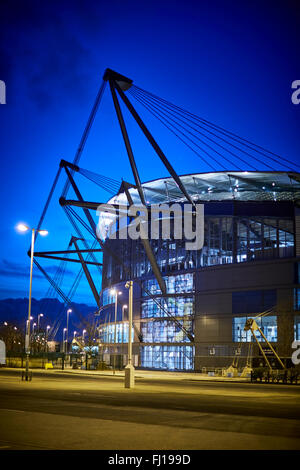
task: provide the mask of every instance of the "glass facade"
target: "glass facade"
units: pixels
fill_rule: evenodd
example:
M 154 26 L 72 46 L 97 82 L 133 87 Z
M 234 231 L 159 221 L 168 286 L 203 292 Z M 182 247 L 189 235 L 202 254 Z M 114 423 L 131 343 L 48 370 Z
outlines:
M 256 322 L 269 342 L 277 342 L 277 316 L 266 316 L 255 319 Z M 244 332 L 244 328 L 247 318 L 251 317 L 233 317 L 233 342 L 256 342 L 250 330 Z M 255 334 L 259 342 L 263 342 L 265 341 L 257 329 L 255 332 Z
M 141 330 L 143 337 L 143 342 L 150 343 L 175 342 L 189 342 L 189 340 L 182 330 L 179 325 L 177 325 L 171 320 L 164 320 L 160 321 L 153 321 L 141 323 Z M 193 327 L 191 320 L 184 320 L 179 323 L 190 333 L 192 333 Z
M 173 276 L 166 276 L 163 278 L 166 284 L 167 289 L 167 293 L 171 294 L 182 293 L 188 293 L 194 291 L 194 277 L 193 273 L 184 273 L 186 274 L 181 274 Z M 146 296 L 148 295 L 148 292 L 153 295 L 161 294 L 161 291 L 157 282 L 156 279 L 150 279 L 143 282 L 143 295 Z
M 111 324 L 101 326 L 99 329 L 99 334 L 100 342 L 103 343 L 114 343 L 115 341 L 115 324 L 111 322 Z M 116 343 L 128 343 L 128 323 L 116 323 L 116 339 Z M 132 342 L 134 338 L 134 330 L 132 330 Z
M 201 256 L 200 262 L 201 266 L 206 266 L 249 261 L 259 259 L 277 258 L 293 256 L 294 236 L 293 220 L 276 218 L 254 217 L 206 217 L 205 224 L 205 241 Z
M 167 287 L 168 297 L 164 298 L 160 297 L 161 292 L 156 279 L 146 279 L 143 283 L 141 310 L 141 326 L 140 326 L 143 339 L 143 343 L 183 343 L 190 342 L 185 332 L 193 334 L 194 299 L 194 295 L 190 295 L 194 292 L 194 273 L 181 274 L 166 276 L 164 278 Z M 190 370 L 193 366 L 193 346 L 149 346 L 141 347 L 141 363 L 142 367 L 173 370 Z M 180 324 L 169 319 L 170 314 L 175 317 Z M 144 298 L 149 294 L 156 296 L 155 299 Z M 184 332 L 180 326 L 184 327 Z
M 300 290 L 299 288 L 295 288 L 294 291 L 294 310 L 299 311 L 300 309 Z
M 102 294 L 102 304 L 103 306 L 111 304 L 115 302 L 115 295 L 111 294 L 111 289 L 109 288 L 107 289 L 105 289 Z
M 194 311 L 194 297 L 189 297 L 179 296 L 177 297 L 169 297 L 165 299 L 165 301 L 161 298 L 156 298 L 155 303 L 153 299 L 145 300 L 142 302 L 141 313 L 141 318 L 168 317 L 167 313 L 162 309 L 161 310 L 160 305 L 164 306 L 164 309 L 167 309 L 168 312 L 177 317 L 188 316 L 193 315 Z
M 266 259 L 272 259 L 290 257 L 294 255 L 294 226 L 292 217 L 270 217 L 219 215 L 213 216 L 205 213 L 204 228 L 204 247 L 200 250 L 185 250 L 185 240 L 163 239 L 149 240 L 158 264 L 162 273 L 170 273 L 174 271 L 189 270 L 202 267 L 245 262 Z M 132 279 L 144 276 L 153 275 L 150 263 L 140 240 L 107 240 L 106 242 L 108 248 L 117 255 L 120 262 L 116 262 L 109 253 L 105 255 L 104 272 L 105 278 L 111 279 L 113 283 L 118 283 L 127 277 L 130 270 Z M 149 280 L 149 289 L 152 294 L 159 293 L 156 288 Z M 177 287 L 169 285 L 169 292 L 176 292 Z M 127 275 L 123 267 L 127 265 Z M 222 211 L 222 207 L 217 209 Z M 231 212 L 235 209 L 231 208 Z
M 193 370 L 193 346 L 142 346 L 140 352 L 141 350 L 141 366 L 149 368 L 171 370 Z
M 300 315 L 296 315 L 294 321 L 294 339 L 296 340 L 300 340 Z

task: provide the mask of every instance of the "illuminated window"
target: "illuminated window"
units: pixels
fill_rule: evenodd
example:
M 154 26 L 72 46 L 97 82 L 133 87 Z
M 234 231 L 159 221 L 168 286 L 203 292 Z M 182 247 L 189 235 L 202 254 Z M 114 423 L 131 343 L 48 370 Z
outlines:
M 116 323 L 116 332 L 115 329 L 115 324 L 113 323 L 108 325 L 103 325 L 99 330 L 99 334 L 100 342 L 103 343 L 114 343 L 115 341 L 115 333 L 116 335 L 116 343 L 128 343 L 128 323 Z M 133 342 L 134 335 L 134 331 L 132 328 L 132 340 Z
M 256 322 L 269 342 L 277 342 L 277 316 L 266 316 L 264 317 L 260 317 L 255 319 Z M 250 330 L 244 331 L 246 320 L 251 317 L 234 317 L 233 320 L 233 342 L 255 342 L 255 339 L 252 334 Z M 261 342 L 265 342 L 258 330 L 257 329 L 255 332 L 256 338 Z
M 102 296 L 102 304 L 103 306 L 111 304 L 115 302 L 115 296 L 111 294 L 111 288 L 104 290 Z
M 190 341 L 180 326 L 171 320 L 164 320 L 162 321 L 155 321 L 145 322 L 141 323 L 141 330 L 143 338 L 143 342 L 155 343 L 156 342 L 185 342 Z M 179 322 L 181 326 L 183 326 L 188 333 L 192 333 L 193 325 L 192 320 L 184 320 Z
M 194 282 L 193 273 L 187 273 L 174 276 L 168 276 L 164 277 L 164 281 L 165 281 L 168 293 L 186 293 L 193 292 L 194 288 Z M 150 279 L 143 282 L 143 288 L 147 291 L 154 295 L 161 294 L 161 291 L 157 282 L 156 279 Z M 148 295 L 147 292 L 143 291 L 144 296 Z
M 193 369 L 193 358 L 194 350 L 193 346 L 142 346 L 141 349 L 141 366 L 149 368 L 169 370 L 189 370 Z
M 193 315 L 194 311 L 194 301 L 193 297 L 168 297 L 167 299 L 157 298 L 155 300 L 151 299 L 142 302 L 141 319 L 142 318 L 164 317 L 168 316 L 166 310 L 173 315 L 177 317 L 188 316 Z
M 294 321 L 294 339 L 296 340 L 300 340 L 300 316 L 298 315 L 296 315 Z

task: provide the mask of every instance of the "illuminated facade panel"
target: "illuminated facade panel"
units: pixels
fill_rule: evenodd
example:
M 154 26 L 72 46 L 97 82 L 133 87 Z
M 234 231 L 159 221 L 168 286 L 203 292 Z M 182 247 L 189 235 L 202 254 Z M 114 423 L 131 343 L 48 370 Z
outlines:
M 115 332 L 115 324 L 111 322 L 111 324 L 101 326 L 99 330 L 99 334 L 100 342 L 103 343 L 115 343 L 115 333 L 116 335 L 116 343 L 128 343 L 128 323 L 116 323 L 116 333 Z M 134 337 L 134 332 L 132 329 L 132 341 Z
M 300 315 L 296 315 L 294 321 L 294 339 L 299 341 L 300 339 Z
M 115 302 L 115 295 L 113 294 L 111 294 L 111 289 L 105 289 L 102 294 L 102 304 L 103 306 L 107 305 L 112 304 Z
M 203 267 L 223 265 L 263 260 L 288 258 L 294 255 L 294 222 L 291 213 L 291 206 L 281 208 L 281 213 L 287 211 L 286 216 L 270 217 L 258 217 L 255 213 L 255 208 L 252 207 L 248 216 L 226 215 L 226 212 L 235 212 L 235 206 L 229 207 L 220 203 L 211 203 L 206 210 L 204 225 L 204 247 L 200 250 L 185 251 L 185 244 L 183 240 L 149 240 L 159 267 L 167 283 L 167 293 L 193 292 L 191 287 L 188 291 L 183 285 L 189 283 L 189 273 L 181 274 L 182 280 L 176 276 L 164 276 L 177 271 L 189 271 Z M 106 255 L 104 270 L 105 277 L 114 284 L 126 278 L 131 271 L 131 278 L 146 277 L 153 275 L 151 266 L 140 240 L 108 240 L 106 242 L 108 248 L 116 255 L 120 262 L 116 261 L 110 254 Z M 155 295 L 161 293 L 155 280 L 150 279 L 144 283 L 147 291 Z M 274 209 L 265 204 L 259 209 L 266 213 L 274 211 Z M 114 302 L 108 291 L 104 296 L 104 303 Z M 214 217 L 208 213 L 215 211 L 220 213 Z M 127 272 L 124 271 L 124 265 L 127 265 Z M 243 212 L 240 207 L 239 211 Z
M 164 278 L 165 284 L 166 282 L 167 293 L 170 294 L 186 293 L 193 292 L 194 288 L 194 277 L 193 273 L 188 273 L 184 274 L 181 274 L 173 276 L 165 276 Z M 143 282 L 143 295 L 147 296 L 149 292 L 152 295 L 162 294 L 156 279 L 150 279 Z
M 180 327 L 171 320 L 164 320 L 162 321 L 153 321 L 141 323 L 141 330 L 143 337 L 143 342 L 148 343 L 160 343 L 164 342 L 168 343 L 179 342 L 189 342 L 189 340 Z M 185 328 L 189 333 L 192 333 L 193 327 L 191 320 L 185 320 L 180 322 Z
M 158 298 L 154 301 L 154 299 L 144 300 L 141 305 L 141 318 L 167 317 L 168 315 L 164 310 L 160 308 L 160 305 L 164 306 L 167 311 L 176 317 L 189 316 L 193 315 L 194 311 L 194 297 L 189 297 L 178 296 L 174 297 L 169 297 L 166 299 Z
M 264 317 L 256 318 L 255 320 L 257 324 L 261 329 L 268 341 L 273 342 L 277 342 L 277 316 L 266 316 Z M 255 342 L 255 339 L 252 334 L 250 330 L 244 332 L 244 328 L 246 321 L 249 317 L 233 317 L 233 342 Z M 260 342 L 264 342 L 263 338 L 257 329 L 255 332 L 256 337 Z
M 193 346 L 144 346 L 140 348 L 141 364 L 142 367 L 149 368 L 169 370 L 193 370 Z

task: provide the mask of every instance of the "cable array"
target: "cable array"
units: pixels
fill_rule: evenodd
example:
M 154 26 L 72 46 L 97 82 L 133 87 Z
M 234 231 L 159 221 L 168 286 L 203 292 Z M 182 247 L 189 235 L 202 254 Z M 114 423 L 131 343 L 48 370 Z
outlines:
M 79 173 L 112 195 L 115 195 L 118 191 L 120 187 L 121 183 L 118 181 L 113 179 L 93 172 L 85 169 L 79 168 Z
M 236 170 L 242 171 L 251 169 L 256 170 L 261 169 L 274 170 L 274 165 L 282 167 L 282 171 L 286 170 L 291 171 L 297 171 L 300 165 L 276 154 L 237 135 L 192 113 L 137 86 L 133 85 L 127 92 L 136 100 L 198 156 L 206 166 L 215 171 L 222 170 L 228 170 L 228 164 Z

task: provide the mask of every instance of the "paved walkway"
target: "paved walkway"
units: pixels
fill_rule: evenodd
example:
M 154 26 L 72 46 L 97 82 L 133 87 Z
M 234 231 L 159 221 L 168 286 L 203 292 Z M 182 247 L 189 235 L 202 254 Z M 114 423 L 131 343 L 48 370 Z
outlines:
M 173 372 L 163 371 L 141 370 L 135 370 L 135 377 L 138 379 L 149 378 L 153 378 L 158 380 L 193 381 L 199 380 L 204 381 L 214 381 L 237 382 L 249 382 L 251 378 L 212 376 L 207 374 L 197 373 Z M 34 372 L 49 374 L 58 373 L 62 375 L 97 376 L 107 376 L 111 377 L 124 378 L 124 371 L 116 371 L 114 375 L 113 370 L 95 370 L 73 369 L 66 366 L 64 370 L 58 369 L 30 369 Z M 0 371 L 20 371 L 21 373 L 22 368 L 2 368 Z

